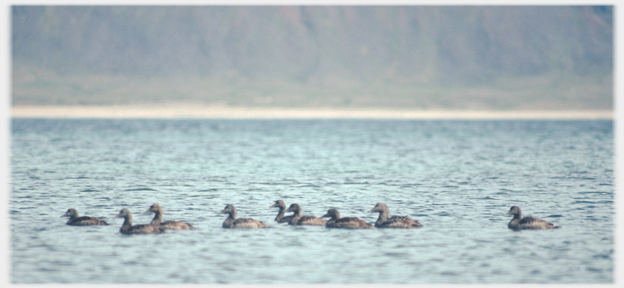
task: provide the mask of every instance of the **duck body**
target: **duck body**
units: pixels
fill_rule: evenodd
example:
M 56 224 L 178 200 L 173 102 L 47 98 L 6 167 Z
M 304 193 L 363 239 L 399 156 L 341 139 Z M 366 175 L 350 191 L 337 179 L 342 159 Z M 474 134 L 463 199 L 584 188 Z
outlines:
M 113 218 L 123 218 L 124 222 L 120 229 L 120 233 L 125 234 L 155 234 L 164 233 L 165 229 L 162 228 L 157 225 L 146 224 L 132 225 L 132 215 L 129 210 L 124 208 L 120 212 L 120 213 Z
M 272 208 L 276 207 L 280 209 L 279 210 L 278 214 L 275 219 L 276 222 L 281 223 L 289 223 L 290 219 L 294 216 L 293 215 L 285 216 L 286 205 L 283 200 L 277 200 L 273 205 L 268 208 Z
M 298 204 L 290 204 L 292 205 L 285 211 L 290 212 L 294 212 L 291 218 L 288 223 L 290 225 L 300 225 L 321 226 L 326 225 L 327 221 L 319 217 L 311 216 L 302 216 L 302 210 Z
M 413 228 L 419 228 L 423 226 L 423 225 L 418 222 L 418 221 L 405 216 L 393 216 L 384 221 L 382 221 L 379 223 L 376 222 L 375 226 L 379 228 L 402 228 L 406 229 Z
M 149 225 L 155 225 L 168 230 L 196 230 L 196 228 L 189 224 L 184 222 L 170 220 L 162 222 L 163 208 L 158 204 L 154 204 L 143 214 L 148 213 L 155 213 L 154 217 Z
M 410 229 L 419 228 L 423 226 L 418 220 L 415 220 L 405 216 L 395 216 L 389 217 L 389 209 L 386 204 L 381 203 L 377 203 L 374 208 L 367 213 L 379 212 L 379 216 L 374 226 L 378 228 L 387 228 Z
M 342 217 L 341 219 L 339 212 L 335 209 L 329 209 L 327 213 L 321 217 L 331 217 L 331 219 L 327 221 L 325 226 L 328 228 L 343 228 L 358 229 L 362 229 L 375 228 L 373 225 L 369 224 L 362 220 L 356 217 Z
M 84 226 L 105 225 L 109 225 L 106 221 L 93 217 L 85 216 L 81 216 L 79 217 L 77 210 L 73 208 L 71 208 L 66 211 L 67 212 L 59 217 L 69 217 L 69 219 L 66 225 L 79 226 Z
M 528 230 L 551 229 L 556 229 L 562 226 L 557 226 L 544 220 L 532 216 L 522 217 L 522 213 L 521 209 L 517 206 L 512 206 L 506 216 L 514 215 L 514 216 L 508 224 L 508 228 L 514 230 Z
M 228 205 L 218 214 L 228 214 L 228 216 L 225 220 L 222 225 L 223 228 L 246 228 L 251 229 L 264 228 L 268 228 L 268 225 L 261 221 L 250 218 L 236 218 L 237 214 L 236 208 L 232 205 Z
M 178 221 L 169 220 L 160 223 L 159 226 L 167 230 L 197 230 L 197 228 L 196 228 L 191 225 L 187 223 Z

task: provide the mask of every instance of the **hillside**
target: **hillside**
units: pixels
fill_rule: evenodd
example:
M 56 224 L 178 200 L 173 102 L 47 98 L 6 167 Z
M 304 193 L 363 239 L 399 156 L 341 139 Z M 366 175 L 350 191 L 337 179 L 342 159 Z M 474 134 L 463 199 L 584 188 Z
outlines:
M 550 6 L 281 6 L 12 6 L 12 15 L 13 105 L 40 104 L 118 104 L 156 102 L 167 103 L 178 102 L 240 106 L 324 107 L 368 107 L 477 109 L 613 109 L 613 7 Z

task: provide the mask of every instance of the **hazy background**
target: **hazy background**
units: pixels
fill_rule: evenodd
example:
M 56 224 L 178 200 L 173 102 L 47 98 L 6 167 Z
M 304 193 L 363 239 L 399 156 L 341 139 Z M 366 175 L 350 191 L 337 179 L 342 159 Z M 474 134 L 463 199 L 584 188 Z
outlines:
M 12 6 L 11 11 L 12 89 L 12 105 L 98 105 L 156 103 L 176 103 L 257 107 L 301 107 L 445 109 L 613 109 L 613 6 L 152 6 Z

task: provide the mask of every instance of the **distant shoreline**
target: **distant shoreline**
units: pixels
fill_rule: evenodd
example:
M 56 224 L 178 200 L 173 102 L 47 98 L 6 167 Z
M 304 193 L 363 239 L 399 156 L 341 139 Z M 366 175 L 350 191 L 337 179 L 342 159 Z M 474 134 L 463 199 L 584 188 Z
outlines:
M 273 107 L 243 107 L 188 105 L 166 105 L 129 105 L 107 106 L 53 106 L 49 105 L 35 106 L 20 105 L 11 107 L 11 118 L 152 118 L 175 119 L 195 118 L 216 119 L 345 119 L 351 118 L 374 119 L 529 119 L 614 119 L 614 110 L 516 110 L 500 111 L 476 110 L 429 110 L 374 108 L 295 108 Z

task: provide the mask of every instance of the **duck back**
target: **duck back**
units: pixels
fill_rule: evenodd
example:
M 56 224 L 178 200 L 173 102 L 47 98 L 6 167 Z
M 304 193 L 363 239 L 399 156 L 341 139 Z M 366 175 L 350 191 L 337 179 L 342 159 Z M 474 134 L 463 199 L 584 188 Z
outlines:
M 169 220 L 161 223 L 159 225 L 161 228 L 169 230 L 197 230 L 197 228 L 196 228 L 191 225 L 190 224 L 178 221 Z
M 165 231 L 164 229 L 160 227 L 155 225 L 143 224 L 138 224 L 127 228 L 123 227 L 119 230 L 123 234 L 155 234 L 164 233 Z
M 67 225 L 78 226 L 83 226 L 102 225 L 109 225 L 106 221 L 92 217 L 86 216 L 82 216 L 70 220 L 66 223 Z
M 250 218 L 239 218 L 234 221 L 233 221 L 231 229 L 232 228 L 249 228 L 253 229 L 258 228 L 265 228 L 269 227 L 268 225 L 261 221 Z
M 289 223 L 289 222 L 293 217 L 293 215 L 288 215 L 290 216 L 285 216 L 277 219 L 275 220 L 279 223 Z
M 423 225 L 416 220 L 410 218 L 405 216 L 392 216 L 387 220 L 381 223 L 375 225 L 376 227 L 381 228 L 404 228 L 402 229 L 419 228 L 423 226 Z
M 326 227 L 331 228 L 351 228 L 355 229 L 362 228 L 374 228 L 374 226 L 362 220 L 355 217 L 343 217 L 343 218 L 327 220 Z
M 527 216 L 519 220 L 517 219 L 512 219 L 508 225 L 508 228 L 516 230 L 520 230 L 525 229 L 529 230 L 548 229 L 556 229 L 561 227 L 553 224 L 539 218 L 531 216 Z
M 303 225 L 318 226 L 322 226 L 326 224 L 326 220 L 318 217 L 312 216 L 302 216 L 297 220 L 296 225 Z

